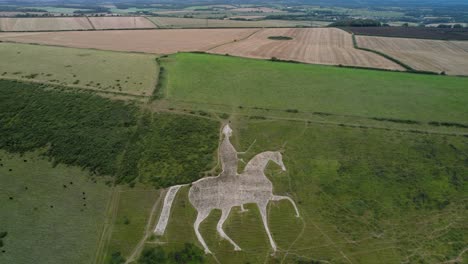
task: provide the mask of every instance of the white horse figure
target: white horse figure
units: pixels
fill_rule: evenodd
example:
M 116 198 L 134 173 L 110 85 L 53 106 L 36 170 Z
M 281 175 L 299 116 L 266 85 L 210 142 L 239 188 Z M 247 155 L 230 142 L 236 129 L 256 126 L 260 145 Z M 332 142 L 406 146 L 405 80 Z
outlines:
M 197 238 L 204 248 L 206 254 L 211 253 L 199 230 L 200 223 L 207 217 L 213 209 L 219 209 L 223 212 L 217 226 L 217 230 L 221 237 L 229 241 L 234 247 L 235 251 L 242 250 L 223 230 L 223 225 L 233 206 L 242 206 L 249 203 L 255 203 L 259 207 L 264 227 L 268 236 L 273 251 L 277 251 L 277 247 L 273 239 L 268 226 L 267 213 L 267 206 L 270 201 L 289 200 L 292 204 L 296 212 L 296 217 L 299 217 L 299 212 L 295 203 L 290 197 L 274 195 L 272 182 L 265 176 L 264 171 L 269 162 L 272 161 L 281 167 L 283 171 L 287 171 L 282 160 L 282 154 L 279 152 L 266 151 L 257 155 L 248 162 L 243 173 L 239 175 L 230 173 L 227 175 L 223 173 L 215 177 L 206 177 L 192 183 L 189 193 L 189 200 L 198 213 L 197 217 L 194 224 L 194 228 Z M 178 185 L 169 188 L 165 198 L 163 209 L 155 231 L 156 235 L 163 235 L 167 224 L 173 199 L 182 185 Z

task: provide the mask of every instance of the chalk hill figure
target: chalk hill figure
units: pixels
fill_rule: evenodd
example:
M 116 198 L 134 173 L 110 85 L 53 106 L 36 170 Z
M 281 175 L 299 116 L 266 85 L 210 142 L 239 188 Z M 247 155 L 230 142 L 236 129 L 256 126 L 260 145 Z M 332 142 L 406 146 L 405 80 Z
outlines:
M 223 225 L 233 207 L 238 206 L 242 207 L 244 204 L 255 203 L 259 208 L 264 227 L 268 236 L 273 251 L 277 251 L 277 246 L 273 239 L 268 226 L 267 211 L 267 206 L 270 201 L 289 200 L 292 204 L 296 212 L 296 217 L 299 217 L 299 212 L 295 203 L 290 197 L 274 195 L 272 182 L 265 176 L 264 171 L 269 162 L 272 161 L 281 167 L 283 171 L 287 171 L 282 160 L 282 154 L 279 152 L 268 151 L 258 154 L 248 162 L 242 174 L 237 174 L 237 165 L 238 161 L 237 152 L 230 142 L 229 138 L 233 132 L 227 124 L 223 129 L 224 138 L 220 145 L 220 158 L 223 170 L 220 175 L 213 177 L 206 177 L 192 183 L 188 194 L 189 200 L 196 210 L 198 214 L 194 224 L 194 228 L 197 238 L 204 248 L 206 254 L 211 253 L 205 241 L 199 231 L 200 224 L 210 213 L 214 209 L 219 209 L 223 212 L 217 226 L 217 230 L 221 237 L 229 241 L 234 247 L 235 251 L 242 250 L 223 230 Z M 154 232 L 158 235 L 163 235 L 168 222 L 171 206 L 176 194 L 183 185 L 171 186 L 166 195 L 163 208 L 157 225 Z

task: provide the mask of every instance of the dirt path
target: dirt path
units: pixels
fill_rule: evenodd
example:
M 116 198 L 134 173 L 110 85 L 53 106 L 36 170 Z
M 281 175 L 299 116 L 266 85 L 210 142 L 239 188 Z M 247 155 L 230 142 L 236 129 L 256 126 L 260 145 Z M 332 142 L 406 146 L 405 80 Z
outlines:
M 117 214 L 120 197 L 120 187 L 114 187 L 110 197 L 109 202 L 107 208 L 106 218 L 98 244 L 95 258 L 93 264 L 100 264 L 104 262 L 106 255 L 108 245 L 111 238 L 114 225 L 115 218 Z
M 126 264 L 133 263 L 140 254 L 144 247 L 146 240 L 151 236 L 153 232 L 151 227 L 153 223 L 156 216 L 156 213 L 159 206 L 162 198 L 165 194 L 167 192 L 161 191 L 159 196 L 152 208 L 145 230 L 143 238 L 141 239 L 135 248 L 132 253 L 127 259 L 128 260 L 124 263 Z

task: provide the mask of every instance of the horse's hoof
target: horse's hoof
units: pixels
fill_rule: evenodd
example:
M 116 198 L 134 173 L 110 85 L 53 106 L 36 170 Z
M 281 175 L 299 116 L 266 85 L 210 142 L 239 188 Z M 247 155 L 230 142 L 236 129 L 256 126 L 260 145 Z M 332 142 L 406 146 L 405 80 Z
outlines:
M 241 251 L 241 248 L 237 246 L 234 248 L 234 251 Z
M 206 255 L 211 254 L 212 255 L 213 254 L 209 249 L 206 249 L 204 250 L 205 254 L 208 254 Z

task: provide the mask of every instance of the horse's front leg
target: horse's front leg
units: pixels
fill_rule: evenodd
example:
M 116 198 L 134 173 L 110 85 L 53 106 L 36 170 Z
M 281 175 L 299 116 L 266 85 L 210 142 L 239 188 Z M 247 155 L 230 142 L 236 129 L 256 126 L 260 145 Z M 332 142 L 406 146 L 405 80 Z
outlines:
M 199 210 L 198 213 L 196 220 L 194 223 L 194 230 L 198 239 L 198 240 L 203 247 L 205 252 L 205 254 L 212 254 L 202 236 L 199 231 L 199 227 L 201 222 L 208 216 L 211 210 L 207 210 L 198 208 L 196 209 Z
M 288 200 L 293 206 L 295 210 L 296 214 L 296 217 L 300 217 L 300 215 L 297 207 L 295 203 L 290 197 L 286 196 L 282 196 L 274 195 L 271 200 L 276 201 L 284 200 Z
M 268 201 L 265 201 L 267 202 L 257 204 L 259 208 L 264 227 L 268 236 L 269 240 L 269 241 L 274 252 L 278 251 L 277 250 L 277 248 L 276 244 L 273 239 L 270 231 L 268 226 L 267 215 L 267 207 Z
M 225 221 L 229 215 L 231 208 L 227 208 L 229 209 L 224 209 L 223 208 L 221 217 L 217 225 L 217 230 L 221 237 L 222 237 L 227 240 L 234 246 L 234 250 L 236 251 L 240 251 L 242 249 L 224 232 L 223 228 L 222 228 Z

